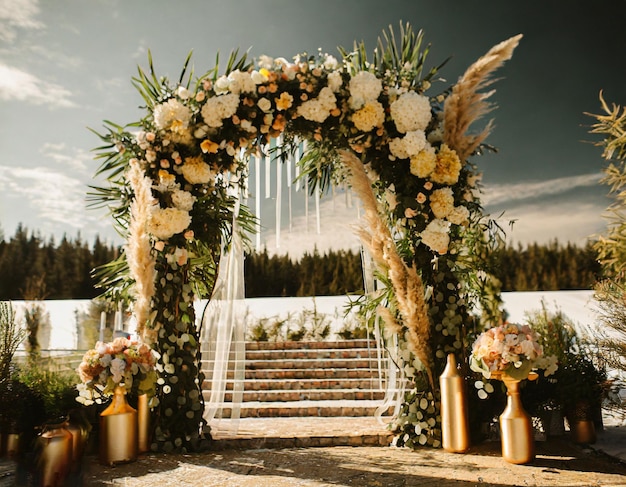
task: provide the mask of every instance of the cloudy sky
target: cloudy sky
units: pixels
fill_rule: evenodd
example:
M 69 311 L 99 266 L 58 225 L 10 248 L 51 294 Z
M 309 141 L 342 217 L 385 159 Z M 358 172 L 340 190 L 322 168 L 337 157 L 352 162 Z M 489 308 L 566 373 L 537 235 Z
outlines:
M 486 211 L 502 221 L 517 220 L 507 238 L 516 243 L 558 241 L 582 244 L 590 236 L 604 230 L 603 211 L 609 203 L 599 177 L 604 163 L 587 130 L 592 120 L 585 112 L 599 113 L 598 93 L 603 90 L 608 101 L 626 105 L 626 28 L 626 3 L 622 0 L 571 1 L 545 0 L 506 2 L 499 0 L 384 0 L 127 0 L 0 0 L 0 227 L 7 238 L 13 235 L 19 223 L 57 241 L 65 234 L 92 242 L 95 235 L 120 244 L 105 210 L 86 209 L 85 194 L 98 166 L 92 151 L 100 142 L 88 127 L 100 130 L 104 119 L 124 125 L 141 117 L 141 98 L 130 83 L 138 65 L 146 67 L 148 50 L 152 51 L 157 73 L 176 80 L 186 56 L 192 49 L 194 69 L 199 74 L 213 67 L 218 51 L 223 59 L 234 49 L 289 58 L 301 52 L 337 52 L 337 46 L 352 47 L 354 41 L 363 40 L 371 53 L 382 30 L 406 21 L 423 30 L 430 46 L 429 67 L 451 57 L 441 74 L 449 84 L 493 45 L 518 33 L 525 35 L 511 60 L 498 74 L 494 133 L 489 140 L 500 152 L 473 160 L 484 173 Z M 356 244 L 349 225 L 358 215 L 358 205 L 341 195 L 323 198 L 318 237 L 314 199 L 309 200 L 309 214 L 306 218 L 303 194 L 292 187 L 292 220 L 284 204 L 278 251 L 296 255 L 303 246 L 334 247 Z M 269 198 L 262 198 L 263 243 L 276 250 L 274 188 Z M 288 190 L 284 188 L 282 198 L 286 205 Z

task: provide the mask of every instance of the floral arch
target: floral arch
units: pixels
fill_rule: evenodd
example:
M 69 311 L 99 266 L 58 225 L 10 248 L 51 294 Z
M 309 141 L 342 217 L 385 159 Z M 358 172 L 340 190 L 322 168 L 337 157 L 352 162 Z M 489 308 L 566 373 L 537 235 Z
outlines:
M 154 348 L 159 356 L 153 449 L 186 451 L 200 448 L 203 442 L 203 403 L 198 332 L 193 304 L 195 297 L 211 298 L 221 256 L 236 232 L 253 231 L 254 218 L 237 196 L 246 182 L 248 160 L 273 138 L 282 137 L 278 157 L 289 155 L 301 141 L 307 141 L 308 151 L 298 163 L 311 184 L 325 188 L 337 182 L 346 183 L 361 199 L 366 213 L 357 233 L 374 261 L 381 288 L 359 302 L 367 314 L 381 316 L 386 330 L 398 340 L 404 373 L 411 385 L 395 423 L 401 445 L 439 444 L 440 428 L 437 378 L 450 351 L 463 356 L 465 329 L 476 320 L 471 311 L 479 303 L 485 319 L 498 320 L 498 294 L 484 268 L 492 224 L 482 213 L 477 169 L 468 159 L 480 152 L 491 125 L 476 134 L 469 133 L 470 125 L 492 108 L 483 89 L 491 84 L 490 74 L 511 57 L 521 35 L 500 43 L 475 63 L 454 86 L 434 92 L 438 67 L 425 72 L 426 49 L 422 50 L 423 35 L 402 24 L 399 45 L 390 29 L 379 42 L 370 62 L 362 43 L 351 52 L 340 49 L 341 61 L 329 55 L 297 56 L 293 62 L 262 56 L 256 65 L 234 52 L 221 75 L 217 67 L 196 79 L 188 71 L 189 57 L 177 83 L 156 76 L 151 62 L 148 74 L 140 69 L 134 83 L 145 101 L 146 115 L 141 121 L 122 127 L 106 121 L 105 145 L 97 149 L 102 162 L 99 172 L 108 176 L 109 186 L 92 188 L 91 198 L 109 207 L 119 231 L 128 239 L 123 256 L 99 271 L 102 285 L 111 299 L 131 301 L 140 336 Z

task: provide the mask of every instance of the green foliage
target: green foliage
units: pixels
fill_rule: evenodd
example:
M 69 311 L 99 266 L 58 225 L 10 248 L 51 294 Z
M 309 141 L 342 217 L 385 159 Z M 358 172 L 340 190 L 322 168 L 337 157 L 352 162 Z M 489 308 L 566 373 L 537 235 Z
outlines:
M 573 322 L 559 309 L 553 312 L 549 311 L 545 300 L 542 300 L 540 310 L 531 311 L 526 313 L 526 323 L 538 334 L 539 342 L 542 347 L 545 356 L 556 356 L 558 364 L 565 364 L 569 359 L 571 353 L 578 347 L 579 341 Z
M 95 287 L 96 282 L 90 275 L 92 269 L 109 261 L 119 253 L 119 248 L 104 244 L 97 236 L 90 248 L 79 236 L 74 239 L 63 238 L 58 245 L 52 238 L 46 241 L 36 232 L 30 232 L 20 224 L 11 239 L 0 241 L 0 299 L 5 300 L 32 299 L 90 299 L 96 297 L 99 292 Z M 32 290 L 35 283 L 40 290 L 37 296 L 32 296 Z
M 580 409 L 580 404 L 584 403 L 593 409 L 599 407 L 607 396 L 607 376 L 605 366 L 598 353 L 597 346 L 579 336 L 572 321 L 559 309 L 553 312 L 549 311 L 544 301 L 541 309 L 527 314 L 527 323 L 539 336 L 539 342 L 542 346 L 545 356 L 555 355 L 558 362 L 558 368 L 553 376 L 546 376 L 540 371 L 538 379 L 525 384 L 522 393 L 525 405 L 530 412 L 538 415 L 547 410 L 561 408 L 569 415 Z
M 283 319 L 277 317 L 261 318 L 255 323 L 247 325 L 247 339 L 253 341 L 270 341 L 274 342 L 289 341 L 322 341 L 328 338 L 330 331 L 330 319 L 326 314 L 318 312 L 316 306 L 311 310 L 306 308 L 301 312 L 293 315 L 289 314 Z
M 591 410 L 599 408 L 606 397 L 606 370 L 594 362 L 591 356 L 586 354 L 592 351 L 588 348 L 575 354 L 568 354 L 568 361 L 561 366 L 556 374 L 558 399 L 566 415 L 570 418 L 581 411 L 581 403 Z M 590 419 L 589 415 L 582 419 Z
M 595 295 L 600 307 L 600 320 L 606 328 L 606 333 L 599 341 L 600 349 L 609 364 L 623 374 L 626 370 L 626 220 L 625 216 L 626 206 L 626 108 L 615 104 L 609 107 L 600 92 L 600 101 L 604 114 L 588 114 L 596 119 L 589 133 L 602 136 L 601 140 L 595 144 L 603 148 L 602 156 L 609 163 L 603 170 L 604 176 L 601 182 L 609 187 L 609 196 L 614 200 L 606 211 L 607 229 L 605 234 L 599 236 L 594 246 L 599 261 L 602 267 L 602 278 L 595 285 Z M 621 407 L 626 409 L 626 404 L 622 403 Z
M 368 329 L 365 323 L 359 320 L 353 321 L 346 321 L 342 327 L 337 333 L 340 338 L 346 340 L 360 339 L 364 339 L 369 338 L 369 334 Z
M 25 367 L 18 369 L 16 376 L 17 381 L 23 384 L 31 390 L 35 396 L 39 398 L 43 404 L 45 417 L 42 419 L 49 420 L 68 415 L 69 411 L 76 407 L 75 397 L 77 396 L 76 384 L 79 380 L 77 374 L 72 371 L 57 371 L 47 370 L 36 363 L 32 363 Z
M 118 289 L 127 269 L 125 257 L 116 246 L 104 245 L 98 237 L 90 249 L 79 238 L 66 242 L 62 249 L 51 240 L 46 243 L 35 232 L 29 237 L 26 229 L 20 227 L 11 240 L 0 242 L 0 299 L 24 299 L 20 291 L 28 288 L 28 283 L 38 275 L 44 281 L 47 299 L 91 299 L 99 295 L 103 289 Z M 338 295 L 362 292 L 363 278 L 360 255 L 350 250 L 307 253 L 297 261 L 286 255 L 269 255 L 267 251 L 247 253 L 245 264 L 245 279 L 246 297 Z M 497 251 L 490 258 L 495 280 L 502 282 L 501 291 L 590 289 L 600 273 L 600 266 L 591 243 L 581 248 L 572 244 L 562 245 L 555 241 L 544 245 L 508 246 Z M 72 266 L 62 265 L 72 254 L 75 259 Z M 23 265 L 15 266 L 14 261 L 19 255 Z M 487 286 L 494 280 L 488 280 L 483 284 Z M 196 282 L 203 282 L 199 274 Z
M 15 312 L 11 303 L 2 300 L 0 303 L 0 383 L 9 380 L 11 373 L 11 366 L 15 352 L 19 346 L 26 337 L 27 333 L 25 329 L 16 321 Z
M 536 243 L 523 246 L 519 243 L 517 247 L 511 246 L 506 246 L 494 251 L 491 259 L 494 276 L 501 282 L 501 288 L 502 292 L 515 291 L 562 290 L 591 289 L 601 273 L 601 267 L 597 260 L 597 256 L 592 243 L 588 243 L 582 247 L 569 243 L 564 245 L 555 240 L 542 245 Z

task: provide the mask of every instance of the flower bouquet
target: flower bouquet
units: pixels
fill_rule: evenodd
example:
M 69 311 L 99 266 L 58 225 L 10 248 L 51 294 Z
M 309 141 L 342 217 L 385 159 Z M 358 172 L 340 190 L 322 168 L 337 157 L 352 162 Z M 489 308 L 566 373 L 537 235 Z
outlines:
M 545 369 L 546 376 L 555 372 L 557 368 L 556 357 L 545 357 L 537 334 L 527 325 L 521 325 L 508 323 L 490 329 L 482 333 L 476 340 L 473 345 L 472 353 L 470 357 L 470 367 L 473 371 L 481 373 L 486 378 L 501 378 L 504 374 L 516 380 L 528 379 L 533 369 Z
M 125 388 L 127 392 L 133 390 L 140 394 L 154 395 L 156 380 L 155 364 L 156 360 L 155 353 L 147 344 L 134 341 L 123 337 L 119 337 L 108 343 L 97 342 L 95 348 L 86 352 L 77 370 L 82 383 L 77 386 L 79 393 L 77 401 L 87 405 L 98 402 L 100 398 L 112 395 L 116 387 L 121 386 Z

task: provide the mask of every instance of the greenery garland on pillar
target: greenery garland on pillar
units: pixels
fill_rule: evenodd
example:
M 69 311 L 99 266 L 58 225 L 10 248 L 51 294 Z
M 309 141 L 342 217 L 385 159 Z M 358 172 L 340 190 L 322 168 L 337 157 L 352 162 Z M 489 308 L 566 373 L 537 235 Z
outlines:
M 158 352 L 155 449 L 185 451 L 199 446 L 203 429 L 200 360 L 193 300 L 211 297 L 220 253 L 230 240 L 238 187 L 245 184 L 248 158 L 279 135 L 284 139 L 277 156 L 284 157 L 304 140 L 309 148 L 299 164 L 313 187 L 341 183 L 351 186 L 364 202 L 366 217 L 359 236 L 374 258 L 383 290 L 364 299 L 366 309 L 378 309 L 389 333 L 397 334 L 403 351 L 402 369 L 413 386 L 396 425 L 400 445 L 439 444 L 437 379 L 448 351 L 463 351 L 463 328 L 471 321 L 471 312 L 477 303 L 491 319 L 498 320 L 498 287 L 484 293 L 492 283 L 484 269 L 489 240 L 486 233 L 494 225 L 482 215 L 478 172 L 467 158 L 481 151 L 490 126 L 473 136 L 467 131 L 475 120 L 489 111 L 488 93 L 478 91 L 490 84 L 489 75 L 510 57 L 521 36 L 502 42 L 472 66 L 456 86 L 431 94 L 439 66 L 424 73 L 427 48 L 422 48 L 423 34 L 401 24 L 401 38 L 398 44 L 391 29 L 383 35 L 370 63 L 362 43 L 349 52 L 341 48 L 342 60 L 327 54 L 297 56 L 293 62 L 262 56 L 255 67 L 235 51 L 220 76 L 219 65 L 194 81 L 187 73 L 189 57 L 177 84 L 156 76 L 151 61 L 149 74 L 140 69 L 134 81 L 146 104 L 146 117 L 124 127 L 106 121 L 107 134 L 99 135 L 106 145 L 97 149 L 104 160 L 98 172 L 108 174 L 109 187 L 93 188 L 92 203 L 107 206 L 127 243 L 123 256 L 98 271 L 102 285 L 111 298 L 131 300 L 141 335 Z M 254 230 L 249 211 L 243 206 L 237 216 L 245 233 Z

